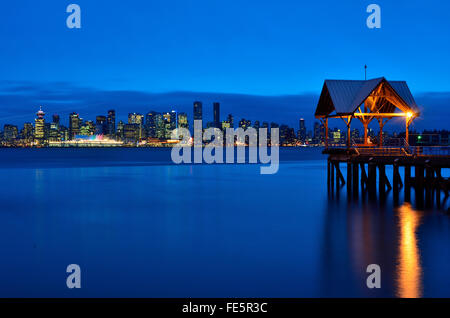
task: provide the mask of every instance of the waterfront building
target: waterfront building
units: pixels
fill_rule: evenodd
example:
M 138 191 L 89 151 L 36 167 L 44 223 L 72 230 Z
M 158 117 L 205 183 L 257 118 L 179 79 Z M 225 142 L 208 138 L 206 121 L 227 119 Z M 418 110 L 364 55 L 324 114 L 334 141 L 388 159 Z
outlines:
M 314 121 L 313 136 L 313 143 L 315 144 L 319 144 L 320 142 L 320 123 L 316 121 L 315 123 Z
M 49 124 L 48 125 L 48 131 L 47 129 L 45 130 L 49 132 L 46 133 L 46 139 L 48 138 L 49 141 L 61 141 L 61 138 L 59 129 L 59 125 L 57 122 L 53 122 Z M 46 125 L 47 127 L 47 124 Z
M 142 114 L 136 113 L 129 113 L 128 118 L 128 124 L 137 125 L 138 129 L 137 128 L 138 139 L 140 139 L 144 137 L 143 130 L 144 121 L 144 117 Z M 131 129 L 131 126 L 129 126 L 129 129 Z
M 22 132 L 22 137 L 25 141 L 27 143 L 32 143 L 34 134 L 34 129 L 32 124 L 28 122 L 29 123 L 25 123 Z
M 184 128 L 188 129 L 189 127 L 188 118 L 187 114 L 183 112 L 178 114 L 178 128 Z
M 84 136 L 91 136 L 95 134 L 96 134 L 96 126 L 93 121 L 92 121 L 88 120 L 90 121 L 85 121 L 85 123 L 81 126 L 79 135 Z
M 115 110 L 108 110 L 107 123 L 107 135 L 111 137 L 115 136 L 116 132 L 116 115 Z
M 162 114 L 158 113 L 154 116 L 156 131 L 156 138 L 163 139 L 165 138 L 165 129 L 164 118 Z
M 124 127 L 124 141 L 128 143 L 133 143 L 137 142 L 140 138 L 140 125 L 135 123 L 131 123 L 133 124 L 125 124 Z
M 82 120 L 81 119 L 77 113 L 73 112 L 69 117 L 69 136 L 68 140 L 71 140 L 75 138 L 75 136 L 79 134 Z
M 154 111 L 151 111 L 146 114 L 145 123 L 145 128 L 147 136 L 147 137 L 154 138 L 156 137 L 156 126 L 155 117 L 158 113 Z
M 299 121 L 299 128 L 298 139 L 301 141 L 299 142 L 305 143 L 306 139 L 306 128 L 305 121 L 302 117 Z
M 193 108 L 194 120 L 202 120 L 202 102 L 198 101 L 195 101 L 193 105 Z
M 175 111 L 171 111 L 171 112 L 166 113 L 163 115 L 164 123 L 164 138 L 167 139 L 171 139 L 171 135 L 173 130 L 177 127 L 177 116 Z
M 124 138 L 124 122 L 121 120 L 120 120 L 117 126 L 117 130 L 116 133 L 117 137 L 119 140 L 123 140 Z
M 107 119 L 106 116 L 100 115 L 96 117 L 95 134 L 98 135 L 106 135 L 108 131 Z
M 45 135 L 45 120 L 44 118 L 45 114 L 42 109 L 42 106 L 41 106 L 39 111 L 36 113 L 37 117 L 35 120 L 35 128 L 34 130 L 35 134 L 34 138 L 39 144 L 43 143 Z
M 5 141 L 11 142 L 17 139 L 19 135 L 18 128 L 17 126 L 8 124 L 5 124 L 4 127 L 4 133 L 3 137 Z

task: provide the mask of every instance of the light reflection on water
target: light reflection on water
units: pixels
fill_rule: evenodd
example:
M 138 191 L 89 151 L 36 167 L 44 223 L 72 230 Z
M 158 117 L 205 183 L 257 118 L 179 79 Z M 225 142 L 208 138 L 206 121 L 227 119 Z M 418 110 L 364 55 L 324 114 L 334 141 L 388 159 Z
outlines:
M 403 298 L 418 298 L 422 297 L 423 288 L 422 283 L 422 269 L 420 257 L 420 251 L 418 247 L 417 230 L 421 223 L 422 213 L 413 209 L 410 204 L 405 204 L 398 209 L 398 224 L 400 233 L 398 245 L 399 252 L 397 270 L 397 296 Z

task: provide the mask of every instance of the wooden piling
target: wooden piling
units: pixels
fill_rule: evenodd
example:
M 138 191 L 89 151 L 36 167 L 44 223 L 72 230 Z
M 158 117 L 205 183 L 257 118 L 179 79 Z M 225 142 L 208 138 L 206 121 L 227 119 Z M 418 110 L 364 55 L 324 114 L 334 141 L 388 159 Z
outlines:
M 359 193 L 359 167 L 357 163 L 353 163 L 353 173 L 352 171 L 353 180 L 352 184 L 353 188 L 353 195 L 356 199 L 358 197 Z

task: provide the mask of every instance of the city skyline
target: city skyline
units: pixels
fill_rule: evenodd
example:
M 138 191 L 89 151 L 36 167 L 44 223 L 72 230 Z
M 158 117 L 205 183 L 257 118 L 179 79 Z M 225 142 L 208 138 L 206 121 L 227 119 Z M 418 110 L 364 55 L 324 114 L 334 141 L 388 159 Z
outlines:
M 321 146 L 325 145 L 325 125 L 316 119 L 307 124 L 305 118 L 299 118 L 297 126 L 292 127 L 282 122 L 252 120 L 244 118 L 236 118 L 230 113 L 220 116 L 220 103 L 216 101 L 209 105 L 204 105 L 202 101 L 193 101 L 192 106 L 193 112 L 192 121 L 187 113 L 174 110 L 157 111 L 153 109 L 145 113 L 129 112 L 126 121 L 117 118 L 115 109 L 110 109 L 94 116 L 96 120 L 82 117 L 79 112 L 71 112 L 68 116 L 68 125 L 63 125 L 59 114 L 47 115 L 41 105 L 35 115 L 34 124 L 30 121 L 24 122 L 22 126 L 10 124 L 5 124 L 0 132 L 0 140 L 3 146 L 47 146 L 51 144 L 81 140 L 96 140 L 102 142 L 107 146 L 118 146 L 117 142 L 121 142 L 125 145 L 137 144 L 154 146 L 171 145 L 172 131 L 177 128 L 186 128 L 192 131 L 194 119 L 202 121 L 203 128 L 218 128 L 224 132 L 229 128 L 256 129 L 267 128 L 269 133 L 274 128 L 280 129 L 280 145 L 291 146 L 308 145 Z M 449 145 L 449 130 L 419 131 L 411 130 L 412 138 L 408 141 L 416 146 L 422 144 Z M 328 138 L 329 142 L 336 144 L 344 144 L 348 140 L 345 132 L 338 127 L 329 127 Z M 405 138 L 405 131 L 396 131 L 392 133 L 384 131 L 383 136 L 394 139 Z M 362 137 L 360 129 L 354 127 L 351 131 L 351 138 L 353 142 L 359 141 Z M 376 144 L 380 131 L 369 127 L 368 136 Z M 203 109 L 212 108 L 212 118 L 205 118 Z M 49 121 L 45 120 L 46 114 Z M 96 141 L 95 145 L 100 145 Z M 117 141 L 112 143 L 108 141 Z
M 268 96 L 216 93 L 187 92 L 151 93 L 135 91 L 111 91 L 97 90 L 80 86 L 75 86 L 69 83 L 62 83 L 40 84 L 29 82 L 0 81 L 0 126 L 7 124 L 13 124 L 18 125 L 26 121 L 38 105 L 43 105 L 53 113 L 70 113 L 74 109 L 88 117 L 94 117 L 98 114 L 113 107 L 119 114 L 127 114 L 131 108 L 134 112 L 145 113 L 152 109 L 176 109 L 181 112 L 185 112 L 191 117 L 193 116 L 192 101 L 199 100 L 206 104 L 211 104 L 218 101 L 238 118 L 257 119 L 261 121 L 270 121 L 283 122 L 291 126 L 295 126 L 299 116 L 309 121 L 314 120 L 313 112 L 319 98 L 319 93 L 315 94 Z M 412 92 L 421 111 L 421 117 L 414 122 L 413 128 L 418 130 L 435 129 L 445 129 L 449 126 L 441 120 L 442 114 L 446 115 L 450 110 L 447 106 L 450 104 L 450 93 L 436 93 L 416 94 Z M 401 129 L 402 123 L 393 122 L 387 129 L 393 131 Z M 213 107 L 207 107 L 204 115 L 213 118 Z M 125 116 L 118 118 L 124 120 Z

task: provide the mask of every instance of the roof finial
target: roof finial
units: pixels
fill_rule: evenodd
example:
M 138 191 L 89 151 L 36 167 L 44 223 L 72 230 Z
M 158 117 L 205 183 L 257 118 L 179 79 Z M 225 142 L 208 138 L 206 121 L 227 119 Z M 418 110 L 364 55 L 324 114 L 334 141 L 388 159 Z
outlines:
M 367 80 L 367 65 L 364 66 L 365 70 L 365 80 Z

